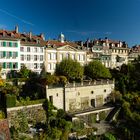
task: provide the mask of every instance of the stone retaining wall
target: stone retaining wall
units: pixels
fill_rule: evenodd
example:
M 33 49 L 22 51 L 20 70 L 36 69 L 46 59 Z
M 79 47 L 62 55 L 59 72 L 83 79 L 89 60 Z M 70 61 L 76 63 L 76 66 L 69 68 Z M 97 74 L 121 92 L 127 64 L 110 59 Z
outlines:
M 44 122 L 46 119 L 45 112 L 42 107 L 42 104 L 38 104 L 36 105 L 32 105 L 19 107 L 9 108 L 7 110 L 7 119 L 8 117 L 10 127 L 14 125 L 15 125 L 15 118 L 17 118 L 19 116 L 20 112 L 24 113 L 24 117 L 25 115 L 29 124 L 34 124 L 38 122 Z

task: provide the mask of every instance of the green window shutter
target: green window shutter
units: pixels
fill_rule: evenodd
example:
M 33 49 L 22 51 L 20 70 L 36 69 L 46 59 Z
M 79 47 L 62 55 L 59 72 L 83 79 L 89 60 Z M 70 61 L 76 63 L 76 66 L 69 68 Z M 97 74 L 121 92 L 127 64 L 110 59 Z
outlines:
M 3 57 L 6 57 L 6 51 L 3 51 Z
M 16 63 L 16 68 L 18 68 L 18 63 Z
M 10 63 L 10 67 L 12 70 L 13 66 L 12 62 L 10 62 Z
M 16 52 L 16 57 L 18 57 L 18 52 Z
M 13 44 L 12 43 L 11 41 L 9 44 L 9 45 L 11 48 Z
M 16 43 L 16 47 L 18 47 L 18 43 Z
M 5 70 L 6 66 L 6 62 L 3 63 L 3 67 Z
M 10 57 L 12 57 L 12 52 L 10 52 Z
M 6 46 L 6 42 L 3 42 L 3 46 L 5 47 Z

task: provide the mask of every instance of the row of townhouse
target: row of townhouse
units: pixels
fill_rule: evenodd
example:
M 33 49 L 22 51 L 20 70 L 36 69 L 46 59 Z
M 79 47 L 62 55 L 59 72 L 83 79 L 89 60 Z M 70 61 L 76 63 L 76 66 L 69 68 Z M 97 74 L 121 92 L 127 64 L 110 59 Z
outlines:
M 138 58 L 140 55 L 140 45 L 136 45 L 132 47 L 129 52 L 129 56 L 128 59 L 129 57 L 129 62 L 131 62 Z
M 128 62 L 128 58 L 129 50 L 128 46 L 125 42 L 119 41 L 110 40 L 108 38 L 102 39 L 88 40 L 85 43 L 81 42 L 77 42 L 87 48 L 88 52 L 87 56 L 87 60 L 88 62 L 93 60 L 94 59 L 100 60 L 104 66 L 105 65 L 108 68 L 114 68 L 119 67 L 123 64 L 127 64 Z
M 29 69 L 30 69 L 35 72 L 40 73 L 44 65 L 47 72 L 54 73 L 56 66 L 56 64 L 62 61 L 62 59 L 66 58 L 70 58 L 74 60 L 77 60 L 82 65 L 84 65 L 88 63 L 94 59 L 97 59 L 101 61 L 106 67 L 110 68 L 114 68 L 119 67 L 123 64 L 127 64 L 128 62 L 128 56 L 129 50 L 128 46 L 125 42 L 117 41 L 110 40 L 106 38 L 104 39 L 96 39 L 91 41 L 89 40 L 84 43 L 82 42 L 75 42 L 65 41 L 65 36 L 61 33 L 58 38 L 58 40 L 48 40 L 46 41 L 43 34 L 38 35 L 34 35 L 30 32 L 26 34 L 27 33 L 20 33 L 18 30 L 18 26 L 16 26 L 15 30 L 11 31 L 4 30 L 0 30 L 0 64 L 2 68 L 2 75 L 6 75 L 9 70 L 20 70 L 20 68 L 24 65 Z
M 16 70 L 16 71 L 20 70 L 23 65 L 35 72 L 40 73 L 40 70 L 41 72 L 44 61 L 44 56 L 45 40 L 43 34 L 37 36 L 33 36 L 31 32 L 27 33 L 29 34 L 23 33 L 19 33 L 18 28 L 16 25 L 15 30 L 11 31 L 4 30 L 0 30 L 0 65 L 2 69 L 1 74 L 3 78 L 6 78 L 6 74 L 11 70 Z
M 105 67 L 110 68 L 115 68 L 119 67 L 123 64 L 127 64 L 128 62 L 129 49 L 127 44 L 125 42 L 119 41 L 109 40 L 108 38 L 102 39 L 96 39 L 92 41 L 80 42 L 70 42 L 64 41 L 64 36 L 65 35 L 61 34 L 58 40 L 51 40 L 47 41 L 45 52 L 46 56 L 45 57 L 45 63 L 46 71 L 53 73 L 55 70 L 56 64 L 60 62 L 63 58 L 67 58 L 69 57 L 81 63 L 81 65 L 84 65 L 88 63 L 93 60 L 100 60 Z

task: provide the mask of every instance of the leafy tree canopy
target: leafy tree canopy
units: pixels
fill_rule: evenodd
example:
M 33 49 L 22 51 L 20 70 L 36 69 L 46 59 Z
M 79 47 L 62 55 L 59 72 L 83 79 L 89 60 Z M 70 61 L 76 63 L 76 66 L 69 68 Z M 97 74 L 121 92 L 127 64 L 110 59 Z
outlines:
M 24 64 L 23 66 L 20 70 L 19 72 L 19 76 L 22 78 L 29 78 L 29 76 L 31 72 L 31 70 L 27 69 L 27 68 Z
M 55 71 L 56 75 L 61 75 L 66 76 L 68 80 L 72 80 L 72 81 L 76 79 L 82 79 L 84 70 L 82 66 L 81 67 L 80 63 L 69 58 L 67 59 L 65 59 L 60 62 L 57 66 L 56 69 L 56 73 Z
M 93 79 L 102 78 L 111 78 L 111 76 L 110 72 L 106 67 L 105 69 L 105 65 L 104 67 L 100 61 L 95 61 L 95 60 L 91 62 L 85 66 L 85 75 L 89 76 L 90 77 Z

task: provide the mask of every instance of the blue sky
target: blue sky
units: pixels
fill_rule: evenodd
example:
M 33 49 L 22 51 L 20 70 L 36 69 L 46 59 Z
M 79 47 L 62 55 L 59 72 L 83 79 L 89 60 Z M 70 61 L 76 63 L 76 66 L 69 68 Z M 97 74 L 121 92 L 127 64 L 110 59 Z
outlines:
M 0 28 L 10 30 L 14 29 L 14 26 L 17 25 L 19 26 L 19 32 L 27 32 L 31 31 L 35 34 L 45 33 L 46 39 L 56 39 L 58 35 L 61 32 L 65 34 L 66 39 L 73 41 L 76 40 L 85 40 L 88 38 L 92 39 L 97 38 L 102 38 L 107 37 L 111 39 L 118 40 L 126 41 L 130 47 L 136 44 L 140 44 L 140 0 L 0 0 Z

